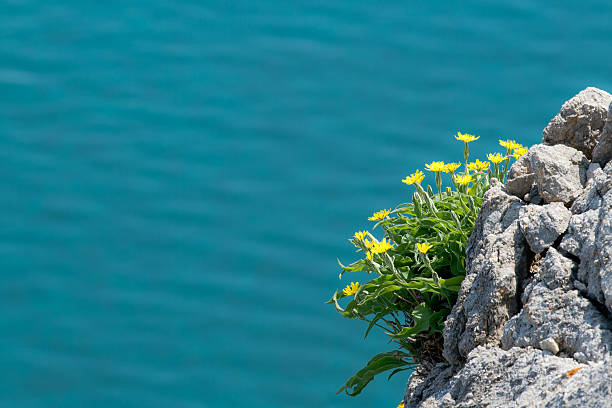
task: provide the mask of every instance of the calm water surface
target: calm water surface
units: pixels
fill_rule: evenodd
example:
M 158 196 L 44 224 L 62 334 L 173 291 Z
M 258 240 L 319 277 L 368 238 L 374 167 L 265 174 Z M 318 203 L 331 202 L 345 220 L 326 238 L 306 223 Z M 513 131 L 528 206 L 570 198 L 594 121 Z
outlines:
M 342 382 L 375 353 L 390 348 L 382 334 L 363 340 L 363 323 L 341 319 L 325 301 L 338 286 L 336 256 L 348 263 L 356 257 L 346 240 L 355 230 L 367 228 L 370 212 L 406 201 L 410 190 L 399 181 L 425 161 L 458 159 L 462 149 L 450 136 L 459 129 L 483 135 L 473 149 L 481 155 L 496 148 L 497 138 L 517 138 L 526 145 L 539 142 L 541 130 L 564 101 L 589 84 L 612 91 L 612 7 L 608 1 L 556 2 L 534 7 L 534 2 L 466 1 L 458 9 L 456 2 L 204 1 L 187 0 L 79 1 L 10 0 L 0 3 L 0 306 L 0 407 L 396 407 L 407 376 L 377 381 L 357 399 L 333 395 Z

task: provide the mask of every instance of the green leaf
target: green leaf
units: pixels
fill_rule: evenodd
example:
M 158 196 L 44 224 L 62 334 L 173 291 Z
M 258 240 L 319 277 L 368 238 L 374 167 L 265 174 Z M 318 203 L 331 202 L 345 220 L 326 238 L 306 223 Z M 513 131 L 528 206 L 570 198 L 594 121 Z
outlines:
M 431 321 L 434 314 L 433 310 L 424 302 L 418 305 L 411 314 L 413 321 L 412 327 L 406 327 L 400 332 L 396 334 L 389 334 L 390 337 L 395 338 L 400 338 L 411 337 L 421 332 L 426 331 L 430 328 Z
M 338 394 L 344 391 L 348 396 L 355 396 L 359 394 L 368 383 L 372 381 L 375 376 L 383 372 L 411 364 L 400 358 L 396 357 L 396 352 L 384 352 L 376 355 L 367 363 L 365 367 L 359 370 L 355 375 L 348 379 L 346 383 L 336 392 Z
M 383 311 L 383 312 L 378 313 L 370 322 L 366 331 L 364 335 L 364 339 L 367 338 L 368 335 L 370 331 L 374 326 L 378 320 L 385 316 L 384 315 L 388 313 L 387 311 Z
M 440 279 L 440 287 L 444 288 L 450 291 L 457 292 L 458 292 L 461 286 L 462 281 L 464 280 L 464 276 L 462 274 L 461 276 L 457 276 L 447 279 Z
M 347 266 L 343 265 L 338 258 L 338 263 L 341 267 L 343 269 L 339 276 L 341 278 L 344 273 L 356 272 L 361 271 L 368 271 L 370 268 L 369 264 L 363 259 L 357 261 Z
M 407 370 L 411 370 L 417 365 L 416 362 L 413 366 L 412 363 L 410 367 L 400 368 L 396 369 L 391 372 L 387 378 L 387 380 L 390 380 L 392 376 L 394 376 L 396 373 Z

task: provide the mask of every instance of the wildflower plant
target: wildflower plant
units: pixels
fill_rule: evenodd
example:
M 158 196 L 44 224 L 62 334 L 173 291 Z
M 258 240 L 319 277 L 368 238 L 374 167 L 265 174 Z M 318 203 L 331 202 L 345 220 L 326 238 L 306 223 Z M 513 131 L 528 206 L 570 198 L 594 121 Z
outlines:
M 421 185 L 426 175 L 419 169 L 401 181 L 408 186 L 414 187 L 411 201 L 401 204 L 394 209 L 377 211 L 368 219 L 376 223 L 373 228 L 381 227 L 383 237 L 379 240 L 370 231 L 358 231 L 349 240 L 364 257 L 347 266 L 339 262 L 342 269 L 340 279 L 346 273 L 364 271 L 374 276 L 366 283 L 351 282 L 345 289 L 336 291 L 329 301 L 344 318 L 365 320 L 368 324 L 364 334 L 366 338 L 374 327 L 384 330 L 396 349 L 376 355 L 338 390 L 352 396 L 357 395 L 378 374 L 390 370 L 389 378 L 400 371 L 412 369 L 419 364 L 430 365 L 442 361 L 442 337 L 443 323 L 456 301 L 458 292 L 465 275 L 466 246 L 481 206 L 482 198 L 494 177 L 504 182 L 511 158 L 518 159 L 528 149 L 512 140 L 500 140 L 500 144 L 507 152 L 487 155 L 490 161 L 469 161 L 469 144 L 480 137 L 459 133 L 454 138 L 464 143 L 464 163 L 447 163 L 435 161 L 425 165 L 425 169 L 434 173 L 436 190 Z M 449 187 L 442 191 L 442 173 L 448 174 Z

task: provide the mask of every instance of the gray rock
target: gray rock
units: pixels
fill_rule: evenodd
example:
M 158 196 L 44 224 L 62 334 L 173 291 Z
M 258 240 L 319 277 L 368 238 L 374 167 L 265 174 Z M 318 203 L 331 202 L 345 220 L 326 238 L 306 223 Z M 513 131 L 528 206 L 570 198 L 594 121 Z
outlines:
M 582 193 L 580 194 L 572 205 L 571 210 L 573 214 L 578 214 L 583 213 L 589 210 L 596 209 L 600 207 L 602 203 L 602 196 L 612 189 L 612 177 L 600 168 L 599 164 L 592 163 L 587 170 L 587 183 Z
M 598 142 L 593 151 L 593 162 L 599 163 L 602 167 L 612 160 L 612 102 L 608 108 L 607 117 L 605 125 Z
M 506 180 L 505 187 L 507 192 L 520 198 L 523 198 L 526 194 L 530 193 L 535 181 L 535 175 L 531 166 L 530 160 L 529 158 L 531 154 L 529 150 L 527 153 L 520 157 L 517 161 L 513 163 L 508 172 Z
M 593 150 L 597 144 L 608 114 L 608 108 L 612 100 L 612 95 L 602 90 L 592 87 L 588 87 L 563 104 L 560 112 L 554 117 L 543 131 L 542 143 L 551 145 L 562 144 L 573 147 L 585 154 L 586 158 L 591 158 Z
M 550 247 L 567 228 L 572 214 L 561 202 L 555 202 L 550 204 L 541 206 L 533 204 L 521 207 L 519 215 L 519 225 L 531 249 L 535 253 L 539 253 Z
M 612 175 L 612 162 L 608 162 L 603 168 L 604 172 L 608 175 Z
M 576 214 L 572 216 L 568 225 L 568 231 L 560 243 L 560 248 L 573 256 L 580 257 L 583 247 L 589 248 L 594 246 L 595 234 L 594 226 L 598 223 L 599 210 L 595 209 L 580 214 Z M 584 255 L 588 257 L 588 253 Z
M 584 287 L 589 298 L 603 305 L 612 313 L 612 190 L 610 190 L 602 197 L 595 193 L 598 185 L 594 184 L 588 192 L 592 197 L 590 206 L 582 206 L 576 210 L 586 210 L 585 212 L 572 215 L 568 227 L 568 232 L 561 242 L 560 248 L 570 254 L 579 258 L 580 262 L 577 274 L 578 283 L 574 286 L 578 288 Z
M 563 391 L 553 395 L 546 402 L 546 407 L 567 407 L 572 408 L 595 407 L 604 407 L 609 406 L 612 399 L 612 361 L 608 360 L 587 366 L 579 365 L 573 369 L 565 372 L 565 378 L 558 379 L 563 382 Z
M 571 289 L 572 275 L 578 265 L 571 259 L 562 255 L 560 252 L 553 248 L 550 248 L 547 252 L 545 257 L 539 267 L 535 279 L 531 281 L 534 286 L 539 279 L 548 289 L 553 290 L 559 288 L 563 289 L 565 291 Z M 522 302 L 527 303 L 528 299 L 523 297 Z
M 608 319 L 599 312 L 595 306 L 575 290 L 570 290 L 571 273 L 575 266 L 574 261 L 563 256 L 552 247 L 548 252 L 536 276 L 522 296 L 524 305 L 520 313 L 514 316 L 505 326 L 501 344 L 504 349 L 515 347 L 534 347 L 555 352 L 549 348 L 546 339 L 553 339 L 559 350 L 571 357 L 580 352 L 585 361 L 601 361 L 612 352 L 612 333 L 610 329 L 612 325 Z
M 439 363 L 429 372 L 422 367 L 418 367 L 411 376 L 405 391 L 404 399 L 405 407 L 415 407 L 420 405 L 422 401 L 427 398 L 432 390 L 442 389 L 446 387 L 448 382 L 452 377 L 456 373 L 453 366 L 443 363 Z
M 534 183 L 532 186 L 530 191 L 525 201 L 538 205 L 543 203 L 542 197 L 540 195 L 536 184 Z
M 503 333 L 503 326 L 519 309 L 517 298 L 517 271 L 526 270 L 526 243 L 518 225 L 518 214 L 524 203 L 519 199 L 506 193 L 499 183 L 494 183 L 484 196 L 481 210 L 469 242 L 466 262 L 468 274 L 462 284 L 457 301 L 445 323 L 444 334 L 444 357 L 452 363 L 460 363 L 471 350 L 480 345 L 498 343 Z
M 571 204 L 582 192 L 586 183 L 586 174 L 589 163 L 583 154 L 575 149 L 564 145 L 547 146 L 545 145 L 535 145 L 530 150 L 531 153 L 529 157 L 532 168 L 535 173 L 535 178 L 540 196 L 548 203 L 555 202 L 562 202 L 565 204 Z
M 406 392 L 405 407 L 428 408 L 455 407 L 459 408 L 488 407 L 532 408 L 551 407 L 607 407 L 612 399 L 612 364 L 609 360 L 587 365 L 570 358 L 566 358 L 531 348 L 515 348 L 505 351 L 495 347 L 488 348 L 479 347 L 470 353 L 465 365 L 442 385 L 435 381 L 435 377 L 440 375 L 440 371 L 432 371 L 429 377 L 419 379 L 419 393 Z M 409 383 L 408 390 L 416 389 Z M 447 368 L 446 377 L 451 369 Z
M 559 346 L 558 345 L 554 339 L 550 337 L 548 337 L 540 342 L 540 348 L 543 350 L 548 351 L 555 355 L 558 354 L 559 350 Z

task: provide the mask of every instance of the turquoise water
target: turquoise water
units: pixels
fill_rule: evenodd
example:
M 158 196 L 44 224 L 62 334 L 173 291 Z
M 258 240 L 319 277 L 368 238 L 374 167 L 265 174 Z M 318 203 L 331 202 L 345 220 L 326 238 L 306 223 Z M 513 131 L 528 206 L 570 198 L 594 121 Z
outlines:
M 496 148 L 497 138 L 516 138 L 526 145 L 539 142 L 541 130 L 563 102 L 588 84 L 612 90 L 612 8 L 608 1 L 558 2 L 541 8 L 530 2 L 467 1 L 459 8 L 455 2 L 205 1 L 10 1 L 0 4 L 0 244 L 1 286 L 0 407 L 395 407 L 402 395 L 406 376 L 376 381 L 357 399 L 333 395 L 339 386 L 373 354 L 391 348 L 379 333 L 363 341 L 363 323 L 341 319 L 325 301 L 340 286 L 336 256 L 348 263 L 356 257 L 346 240 L 355 230 L 367 228 L 370 213 L 406 200 L 410 190 L 399 181 L 424 161 L 459 158 L 462 148 L 450 137 L 457 129 L 483 135 L 473 149 L 481 155 Z

